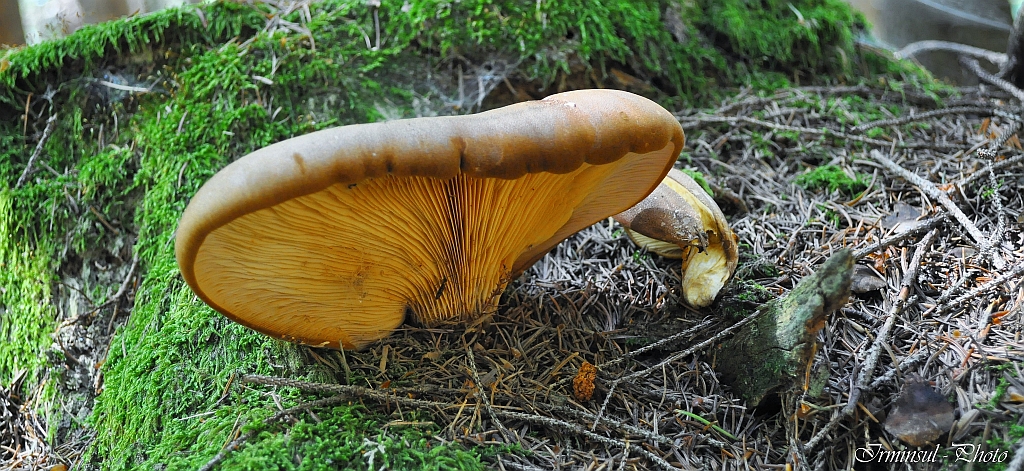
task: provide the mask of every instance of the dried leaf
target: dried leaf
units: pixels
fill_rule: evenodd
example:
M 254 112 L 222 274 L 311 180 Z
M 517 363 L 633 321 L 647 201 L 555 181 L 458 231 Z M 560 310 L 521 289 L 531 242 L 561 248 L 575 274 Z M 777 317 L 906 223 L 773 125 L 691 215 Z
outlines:
M 894 408 L 885 421 L 884 428 L 890 433 L 911 446 L 918 447 L 929 445 L 950 431 L 954 422 L 953 408 L 946 398 L 934 390 L 928 382 L 917 377 L 909 377 L 900 396 L 896 402 Z
M 861 294 L 885 289 L 888 286 L 886 281 L 875 275 L 874 271 L 866 267 L 860 266 L 856 266 L 852 278 L 851 291 Z
M 883 218 L 881 224 L 884 228 L 892 231 L 897 234 L 906 232 L 914 229 L 921 225 L 919 219 L 922 215 L 921 211 L 914 207 L 901 202 L 895 205 L 895 209 L 893 213 Z

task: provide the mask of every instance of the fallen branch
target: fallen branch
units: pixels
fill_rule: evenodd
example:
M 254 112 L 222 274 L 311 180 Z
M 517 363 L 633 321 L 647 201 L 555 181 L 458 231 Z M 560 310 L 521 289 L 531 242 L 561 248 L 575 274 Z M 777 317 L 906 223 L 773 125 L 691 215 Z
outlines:
M 36 147 L 27 164 L 26 167 L 16 183 L 15 188 L 20 188 L 31 171 L 34 163 L 52 132 L 56 122 L 57 115 L 53 113 L 48 120 L 42 136 L 38 142 Z
M 900 374 L 902 374 L 927 359 L 931 354 L 928 349 L 923 348 L 902 359 L 895 365 L 885 373 L 877 377 L 868 385 L 868 389 L 875 389 L 885 382 L 890 380 Z
M 898 59 L 907 59 L 923 52 L 934 51 L 947 51 L 974 57 L 978 57 L 983 58 L 996 65 L 1001 65 L 1007 61 L 1007 57 L 1005 54 L 963 44 L 945 41 L 933 40 L 913 42 L 893 54 Z
M 513 436 L 510 432 L 498 418 L 487 395 L 484 391 L 485 386 L 480 379 L 476 366 L 475 359 L 472 349 L 467 341 L 465 348 L 467 356 L 466 360 L 470 370 L 475 387 L 475 395 L 480 402 L 484 405 L 502 436 L 509 443 L 513 443 Z
M 844 415 L 850 415 L 856 406 L 860 396 L 870 383 L 879 358 L 884 346 L 888 341 L 895 321 L 906 307 L 910 294 L 913 290 L 913 285 L 916 281 L 919 268 L 924 255 L 938 234 L 938 230 L 931 230 L 918 245 L 903 277 L 899 294 L 897 299 L 867 354 L 867 358 L 864 366 L 861 370 L 856 388 L 850 392 L 850 400 L 843 410 Z
M 992 168 L 992 159 L 989 159 L 983 172 L 989 175 L 989 185 L 992 190 L 990 199 L 997 218 L 996 226 L 987 240 L 983 249 L 992 250 L 1000 243 L 1006 228 L 1006 213 L 1002 202 L 1002 198 L 998 189 L 1000 185 L 997 180 L 996 173 Z M 1010 129 L 1015 133 L 1021 126 L 1020 122 L 1014 121 Z M 991 157 L 995 157 L 995 149 L 1003 143 L 994 144 L 989 153 Z M 1011 133 L 1007 130 L 1000 137 L 1004 142 Z M 986 256 L 985 251 L 982 251 L 982 257 Z
M 979 106 L 962 106 L 956 107 L 943 108 L 901 117 L 878 120 L 858 125 L 850 129 L 851 132 L 862 132 L 877 127 L 900 125 L 950 114 L 976 114 L 982 116 L 992 116 L 997 114 L 996 110 L 992 108 Z
M 887 247 L 891 246 L 920 233 L 931 230 L 944 224 L 948 221 L 949 214 L 939 214 L 922 222 L 920 226 L 913 228 L 870 245 L 855 251 L 853 255 L 855 259 L 859 259 L 863 257 Z
M 1024 263 L 1019 263 L 1015 267 L 986 283 L 973 289 L 950 302 L 946 302 L 951 295 L 940 297 L 937 301 L 935 306 L 924 313 L 923 316 L 936 316 L 945 314 L 963 304 L 981 295 L 1018 276 L 1024 274 Z
M 980 79 L 1001 89 L 1014 96 L 1019 101 L 1024 103 L 1024 92 L 1009 82 L 989 73 L 982 68 L 977 60 L 969 57 L 960 56 L 960 63 Z
M 967 231 L 975 241 L 980 251 L 987 246 L 988 240 L 977 227 L 949 197 L 946 193 L 940 190 L 931 182 L 903 168 L 877 150 L 872 150 L 869 155 L 889 170 L 897 174 L 916 186 L 928 196 L 938 201 Z M 992 253 L 993 264 L 1000 269 L 1005 268 L 1006 263 L 998 253 Z
M 1024 153 L 1020 153 L 990 165 L 989 171 L 998 171 L 1008 167 L 1014 166 L 1024 162 Z M 975 182 L 976 180 L 987 177 L 986 172 L 975 172 L 957 184 L 959 187 L 967 187 Z
M 698 128 L 705 123 L 724 123 L 734 125 L 749 124 L 776 130 L 793 132 L 860 142 L 871 145 L 889 148 L 895 144 L 890 141 L 870 138 L 860 135 L 848 133 L 828 128 L 814 128 L 786 125 L 744 116 L 698 116 L 680 118 L 680 123 L 684 130 Z M 907 149 L 915 149 L 924 148 L 944 150 L 953 149 L 957 146 L 928 142 L 894 143 L 900 148 Z

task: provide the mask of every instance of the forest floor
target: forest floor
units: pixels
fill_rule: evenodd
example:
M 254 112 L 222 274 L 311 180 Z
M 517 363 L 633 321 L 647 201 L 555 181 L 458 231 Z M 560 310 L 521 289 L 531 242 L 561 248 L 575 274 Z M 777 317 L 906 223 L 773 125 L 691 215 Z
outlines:
M 870 456 L 856 450 L 906 449 L 881 428 L 908 379 L 919 377 L 952 402 L 956 420 L 935 461 L 917 469 L 959 468 L 976 459 L 973 469 L 1003 469 L 1024 437 L 1024 328 L 1024 216 L 1024 152 L 1010 135 L 1020 110 L 1008 106 L 1006 94 L 983 87 L 963 88 L 941 98 L 864 86 L 791 88 L 758 97 L 743 92 L 714 109 L 682 110 L 677 114 L 689 137 L 682 165 L 707 175 L 740 240 L 741 264 L 734 280 L 709 313 L 687 309 L 680 300 L 679 263 L 639 251 L 610 220 L 574 235 L 525 274 L 508 292 L 502 312 L 464 331 L 407 328 L 362 353 L 309 351 L 342 381 L 355 370 L 372 379 L 366 391 L 319 389 L 324 394 L 375 402 L 392 411 L 395 426 L 416 426 L 402 417 L 407 408 L 427 409 L 447 440 L 506 446 L 518 451 L 490 458 L 504 469 L 675 467 L 702 469 L 763 468 L 786 462 L 815 469 L 849 469 Z M 783 295 L 841 247 L 855 250 L 854 297 L 825 324 L 814 371 L 827 382 L 750 409 L 720 384 L 714 368 L 716 349 L 701 344 L 770 298 Z M 596 366 L 596 394 L 588 401 L 574 396 L 573 381 L 585 361 Z M 266 378 L 244 377 L 254 384 L 282 384 Z M 317 385 L 288 384 L 317 391 Z M 994 156 L 978 155 L 993 146 Z
M 412 96 L 416 114 L 468 89 L 458 103 L 470 109 L 498 95 L 516 95 L 516 80 L 484 81 L 485 74 L 514 78 L 515 61 L 494 60 L 485 69 L 458 68 L 456 88 L 434 76 L 440 95 L 386 83 L 373 67 L 385 60 L 372 55 L 322 94 L 291 93 L 328 70 L 293 24 L 277 25 L 277 32 L 188 54 L 187 65 L 170 73 L 134 63 L 77 81 L 91 104 L 109 105 L 113 118 L 51 129 L 46 115 L 61 109 L 37 96 L 16 119 L 17 135 L 49 136 L 72 147 L 85 135 L 94 149 L 66 168 L 40 158 L 31 176 L 22 161 L 0 164 L 10 182 L 0 196 L 0 244 L 49 236 L 15 234 L 17 198 L 57 194 L 54 205 L 18 209 L 32 221 L 68 215 L 49 245 L 0 245 L 0 262 L 21 270 L 4 280 L 8 314 L 42 304 L 54 320 L 40 346 L 22 353 L 47 365 L 43 374 L 13 372 L 0 390 L 0 442 L 10 447 L 3 470 L 62 465 L 82 468 L 259 469 L 271 463 L 317 469 L 334 466 L 532 469 L 763 469 L 767 468 L 860 469 L 871 451 L 906 448 L 882 428 L 907 383 L 922 379 L 952 405 L 955 417 L 950 434 L 935 445 L 937 460 L 917 468 L 1004 469 L 1024 445 L 1024 164 L 1020 140 L 1022 105 L 1004 90 L 985 85 L 958 89 L 862 79 L 859 85 L 732 89 L 715 107 L 672 109 L 688 135 L 678 167 L 703 172 L 739 239 L 741 262 L 734 278 L 711 308 L 694 311 L 680 300 L 680 264 L 639 250 L 610 219 L 569 238 L 507 288 L 500 311 L 465 328 L 429 329 L 407 326 L 360 353 L 287 345 L 231 323 L 199 302 L 181 281 L 169 241 L 185 200 L 233 154 L 343 119 L 387 119 L 401 97 Z M 851 248 L 858 259 L 850 302 L 827 319 L 806 387 L 750 408 L 715 375 L 721 332 L 771 299 L 783 296 L 834 252 Z M 371 15 L 341 9 L 329 25 L 346 24 L 360 49 Z M 124 98 L 152 84 L 132 80 L 136 76 L 161 76 L 174 93 Z M 587 364 L 595 366 L 593 398 L 577 395 L 573 384 Z M 620 72 L 618 86 L 644 91 L 652 85 Z M 345 100 L 365 115 L 327 118 Z M 385 98 L 371 102 L 356 84 L 374 86 Z M 873 469 L 906 469 L 903 463 L 875 463 Z M 253 139 L 242 144 L 233 136 L 252 131 Z M 416 67 L 398 62 L 409 78 Z M 117 201 L 97 199 L 105 191 Z

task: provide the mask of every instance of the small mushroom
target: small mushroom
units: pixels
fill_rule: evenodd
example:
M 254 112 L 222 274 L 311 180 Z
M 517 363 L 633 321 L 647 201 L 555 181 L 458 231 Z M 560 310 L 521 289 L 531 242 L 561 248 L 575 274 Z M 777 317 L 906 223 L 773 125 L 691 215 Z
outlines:
M 683 145 L 683 131 L 672 114 L 646 98 L 614 90 L 589 90 L 563 93 L 474 115 L 409 119 L 334 128 L 279 142 L 245 156 L 214 175 L 194 196 L 181 218 L 176 237 L 176 257 L 184 279 L 202 301 L 233 320 L 270 335 L 299 343 L 336 348 L 361 348 L 389 334 L 408 316 L 424 326 L 471 320 L 493 312 L 506 285 L 566 237 L 602 219 L 629 208 L 654 190 L 676 159 Z
M 655 191 L 637 205 L 615 216 L 616 221 L 623 225 L 627 234 L 637 245 L 666 258 L 682 259 L 683 270 L 682 287 L 685 300 L 694 307 L 709 306 L 736 269 L 738 258 L 737 238 L 715 201 L 691 177 L 676 169 L 672 169 Z

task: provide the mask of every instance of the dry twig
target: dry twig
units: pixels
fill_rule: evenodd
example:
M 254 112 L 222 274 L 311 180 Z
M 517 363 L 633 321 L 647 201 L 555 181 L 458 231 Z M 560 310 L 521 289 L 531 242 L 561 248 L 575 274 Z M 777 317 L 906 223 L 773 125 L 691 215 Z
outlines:
M 57 115 L 53 114 L 48 118 L 47 123 L 42 136 L 38 142 L 36 147 L 27 164 L 26 167 L 16 183 L 15 188 L 20 188 L 31 171 L 34 163 L 41 152 L 43 147 L 48 139 L 54 128 L 56 123 Z
M 996 86 L 1014 96 L 1019 101 L 1024 105 L 1024 92 L 1009 82 L 986 72 L 980 65 L 977 60 L 972 58 L 961 56 L 960 61 L 961 64 L 981 79 L 981 80 Z
M 950 302 L 946 302 L 948 298 L 938 298 L 936 305 L 937 309 L 934 307 L 923 314 L 928 315 L 936 316 L 945 314 L 960 307 L 971 300 L 980 296 L 994 289 L 1003 284 L 1024 274 L 1024 262 L 1020 262 L 1014 267 L 1004 273 L 982 285 L 978 286 Z
M 981 57 L 996 65 L 1001 65 L 1006 62 L 1007 58 L 1005 54 L 999 53 L 985 49 L 953 42 L 934 40 L 928 40 L 911 43 L 905 46 L 894 54 L 897 59 L 903 59 L 912 57 L 920 53 L 930 51 L 949 51 L 974 57 Z
M 979 246 L 979 250 L 983 252 L 988 243 L 989 239 L 982 234 L 978 228 L 948 196 L 929 181 L 903 168 L 877 150 L 873 150 L 869 153 L 874 159 L 890 170 L 908 181 L 930 197 L 940 202 L 949 212 L 967 231 Z M 1005 262 L 999 253 L 992 253 L 994 266 L 1001 269 L 1005 267 Z
M 951 107 L 928 111 L 895 118 L 872 121 L 867 123 L 861 124 L 851 128 L 850 132 L 862 132 L 876 127 L 895 126 L 909 123 L 922 121 L 933 118 L 951 114 L 975 114 L 981 116 L 992 116 L 998 114 L 999 110 L 994 109 L 990 107 L 974 106 L 962 106 L 958 107 Z

